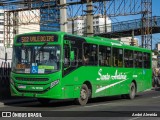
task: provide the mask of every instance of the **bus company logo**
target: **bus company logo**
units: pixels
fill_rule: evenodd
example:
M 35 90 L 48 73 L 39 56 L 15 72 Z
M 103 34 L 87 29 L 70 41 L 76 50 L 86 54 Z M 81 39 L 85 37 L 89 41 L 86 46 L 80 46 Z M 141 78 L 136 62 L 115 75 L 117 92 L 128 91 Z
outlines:
M 127 75 L 124 73 L 118 73 L 118 71 L 116 70 L 114 75 L 109 75 L 108 73 L 104 75 L 102 75 L 102 69 L 99 69 L 98 73 L 99 77 L 99 78 L 96 79 L 99 80 L 111 80 L 109 79 L 114 80 L 123 80 L 127 79 Z
M 37 113 L 35 112 L 2 112 L 2 117 L 42 117 L 42 114 L 38 112 Z
M 11 117 L 11 112 L 2 112 L 2 117 Z
M 95 92 L 96 93 L 100 93 L 98 92 L 104 91 L 104 90 L 114 86 L 120 84 L 125 81 L 127 80 L 127 75 L 124 73 L 118 73 L 118 71 L 116 70 L 114 75 L 109 75 L 108 73 L 104 75 L 102 75 L 102 69 L 99 69 L 98 74 L 100 77 L 96 79 L 99 80 L 121 80 L 112 84 L 110 84 L 106 86 L 98 88 Z

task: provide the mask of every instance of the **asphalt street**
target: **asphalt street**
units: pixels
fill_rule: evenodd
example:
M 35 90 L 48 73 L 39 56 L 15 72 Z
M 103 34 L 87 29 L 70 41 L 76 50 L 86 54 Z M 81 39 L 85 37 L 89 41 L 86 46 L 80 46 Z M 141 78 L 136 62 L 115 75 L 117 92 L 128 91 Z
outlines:
M 157 91 L 153 90 L 148 90 L 144 92 L 137 94 L 135 99 L 131 100 L 122 98 L 120 96 L 106 97 L 101 98 L 91 99 L 88 104 L 84 106 L 77 105 L 72 101 L 74 100 L 58 101 L 53 101 L 47 105 L 43 105 L 36 101 L 20 103 L 12 104 L 0 104 L 0 111 L 12 111 L 23 112 L 27 111 L 38 112 L 45 112 L 45 116 L 47 113 L 49 117 L 54 117 L 54 119 L 59 119 L 57 120 L 65 119 L 69 120 L 74 119 L 81 119 L 83 116 L 83 120 L 88 120 L 92 118 L 92 120 L 102 119 L 106 120 L 114 120 L 112 119 L 121 120 L 160 120 L 160 117 L 153 117 L 157 115 L 160 116 L 160 90 Z M 147 116 L 143 116 L 144 113 L 148 114 L 152 114 L 151 117 Z

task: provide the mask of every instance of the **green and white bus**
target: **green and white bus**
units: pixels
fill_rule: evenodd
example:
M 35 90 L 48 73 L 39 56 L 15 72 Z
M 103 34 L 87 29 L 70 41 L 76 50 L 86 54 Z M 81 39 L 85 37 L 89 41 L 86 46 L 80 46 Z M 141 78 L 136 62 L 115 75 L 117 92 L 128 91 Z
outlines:
M 83 37 L 72 35 L 67 34 L 63 32 L 36 32 L 34 33 L 29 33 L 25 34 L 17 35 L 14 40 L 13 50 L 12 69 L 10 82 L 11 92 L 11 96 L 17 96 L 34 97 L 38 99 L 41 103 L 47 103 L 53 99 L 75 99 L 77 103 L 81 105 L 85 105 L 88 101 L 88 99 L 98 97 L 120 95 L 133 99 L 136 93 L 146 90 L 151 88 L 152 84 L 151 54 L 151 50 L 146 49 L 127 45 L 119 41 L 109 39 L 95 36 L 96 37 Z

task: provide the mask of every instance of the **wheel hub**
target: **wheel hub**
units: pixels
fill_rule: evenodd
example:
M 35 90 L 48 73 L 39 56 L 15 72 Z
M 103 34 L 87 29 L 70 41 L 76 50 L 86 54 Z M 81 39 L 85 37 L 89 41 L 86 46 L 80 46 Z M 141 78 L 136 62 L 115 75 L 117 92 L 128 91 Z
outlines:
M 82 89 L 81 92 L 81 97 L 83 100 L 87 98 L 87 94 L 86 90 Z

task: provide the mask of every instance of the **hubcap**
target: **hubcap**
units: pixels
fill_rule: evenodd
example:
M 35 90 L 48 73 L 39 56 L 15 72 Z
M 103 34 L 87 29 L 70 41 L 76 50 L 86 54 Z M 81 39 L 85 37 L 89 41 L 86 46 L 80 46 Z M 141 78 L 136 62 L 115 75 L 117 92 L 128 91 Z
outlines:
M 87 98 L 87 94 L 86 90 L 82 89 L 81 92 L 81 97 L 83 100 Z

